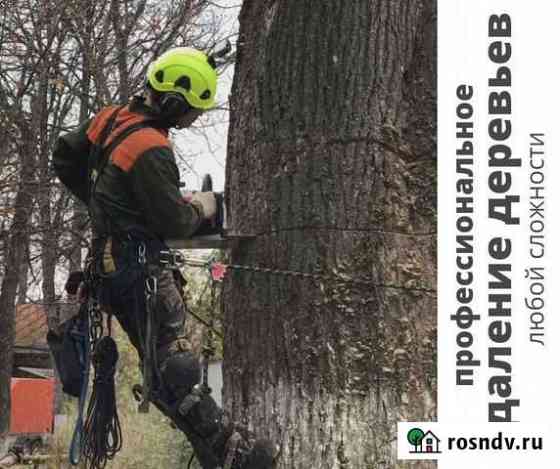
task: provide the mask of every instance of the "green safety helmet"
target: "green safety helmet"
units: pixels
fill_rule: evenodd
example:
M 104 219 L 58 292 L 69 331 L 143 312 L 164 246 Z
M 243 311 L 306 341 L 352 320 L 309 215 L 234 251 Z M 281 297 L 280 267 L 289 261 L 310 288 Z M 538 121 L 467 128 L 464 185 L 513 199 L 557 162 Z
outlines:
M 167 51 L 149 65 L 147 76 L 148 82 L 153 89 L 161 93 L 171 92 L 178 93 L 183 96 L 191 107 L 206 110 L 214 107 L 217 84 L 217 74 L 215 68 L 215 62 L 204 53 L 195 49 L 187 47 L 178 47 Z

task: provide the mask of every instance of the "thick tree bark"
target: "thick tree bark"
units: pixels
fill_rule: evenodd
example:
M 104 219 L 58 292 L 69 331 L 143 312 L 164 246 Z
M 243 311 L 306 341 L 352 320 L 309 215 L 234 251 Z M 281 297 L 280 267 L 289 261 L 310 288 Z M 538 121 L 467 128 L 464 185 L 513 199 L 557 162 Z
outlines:
M 256 240 L 232 252 L 232 263 L 369 280 L 377 286 L 234 270 L 226 285 L 224 386 L 225 406 L 237 419 L 248 421 L 258 434 L 271 437 L 280 448 L 278 468 L 329 468 L 376 469 L 406 467 L 396 460 L 396 422 L 402 420 L 427 420 L 435 418 L 436 283 L 435 112 L 435 0 L 409 0 L 244 1 L 240 17 L 239 55 L 232 93 L 227 176 L 230 222 L 234 232 L 257 234 Z M 429 461 L 414 467 L 433 467 Z

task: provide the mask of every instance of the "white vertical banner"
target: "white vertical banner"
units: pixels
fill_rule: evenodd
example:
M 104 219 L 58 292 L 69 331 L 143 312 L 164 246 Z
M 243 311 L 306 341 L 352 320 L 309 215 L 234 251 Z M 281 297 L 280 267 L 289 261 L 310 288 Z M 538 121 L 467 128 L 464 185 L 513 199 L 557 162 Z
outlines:
M 446 441 L 442 442 L 439 469 L 526 468 L 528 464 L 539 469 L 554 469 L 560 467 L 554 454 L 556 444 L 554 430 L 560 415 L 558 403 L 560 347 L 560 290 L 559 259 L 560 221 L 556 212 L 560 204 L 560 183 L 555 182 L 560 172 L 560 119 L 559 112 L 560 60 L 557 51 L 560 47 L 560 4 L 549 0 L 516 1 L 508 0 L 440 0 L 438 4 L 438 331 L 438 424 L 459 425 L 497 425 L 516 434 L 543 438 L 543 448 L 529 451 L 508 450 L 507 458 L 484 462 L 484 451 L 478 451 L 475 467 L 467 451 L 459 457 L 456 452 L 446 454 Z

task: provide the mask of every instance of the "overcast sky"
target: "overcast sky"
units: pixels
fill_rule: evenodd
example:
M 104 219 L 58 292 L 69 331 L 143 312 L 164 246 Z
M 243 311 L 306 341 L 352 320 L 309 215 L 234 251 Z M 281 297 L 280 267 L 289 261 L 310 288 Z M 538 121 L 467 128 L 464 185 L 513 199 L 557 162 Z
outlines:
M 204 126 L 205 130 L 199 129 L 191 130 L 187 129 L 176 133 L 174 141 L 184 153 L 189 155 L 194 153 L 196 155 L 192 161 L 192 172 L 183 164 L 179 164 L 181 171 L 182 180 L 186 183 L 188 189 L 200 190 L 201 180 L 205 173 L 211 174 L 214 182 L 214 192 L 223 192 L 225 177 L 225 169 L 228 123 L 228 112 L 216 110 L 198 120 L 197 126 Z M 237 36 L 240 0 L 222 0 L 214 3 L 227 8 L 216 8 L 214 11 L 223 23 L 223 33 L 220 37 L 228 37 L 234 34 L 236 35 L 230 38 L 235 51 Z M 234 71 L 231 65 L 219 78 L 217 95 L 219 104 L 227 105 Z M 214 124 L 213 126 L 206 128 L 209 124 Z

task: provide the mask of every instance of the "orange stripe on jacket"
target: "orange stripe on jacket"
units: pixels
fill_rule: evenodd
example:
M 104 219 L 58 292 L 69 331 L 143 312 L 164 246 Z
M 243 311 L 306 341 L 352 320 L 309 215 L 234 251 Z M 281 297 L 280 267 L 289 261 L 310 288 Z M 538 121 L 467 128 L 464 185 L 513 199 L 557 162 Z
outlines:
M 143 121 L 147 120 L 146 116 L 139 114 L 134 114 L 129 112 L 127 107 L 118 113 L 118 115 L 115 124 L 114 129 L 109 136 L 104 147 L 108 147 L 112 142 L 116 136 L 123 132 L 126 128 Z
M 156 147 L 170 147 L 168 139 L 157 130 L 152 128 L 143 128 L 131 134 L 121 142 L 112 153 L 111 158 L 112 163 L 127 173 L 131 169 L 139 157 L 145 152 Z
M 157 147 L 171 147 L 167 138 L 167 133 L 163 130 L 158 130 L 148 127 L 138 130 L 125 138 L 112 152 L 111 157 L 111 162 L 124 171 L 128 172 L 143 153 L 152 148 Z M 127 128 L 137 123 L 147 120 L 147 117 L 142 114 L 136 113 L 132 113 L 127 106 L 120 110 L 115 120 L 114 129 L 108 137 L 105 143 L 104 148 L 108 147 L 117 136 Z M 103 109 L 96 115 L 87 131 L 88 139 L 93 143 L 97 142 L 110 117 L 118 106 L 110 106 Z
M 117 108 L 117 106 L 110 106 L 104 108 L 95 116 L 90 125 L 87 131 L 87 136 L 91 143 L 95 143 L 97 142 L 105 126 L 111 115 Z

